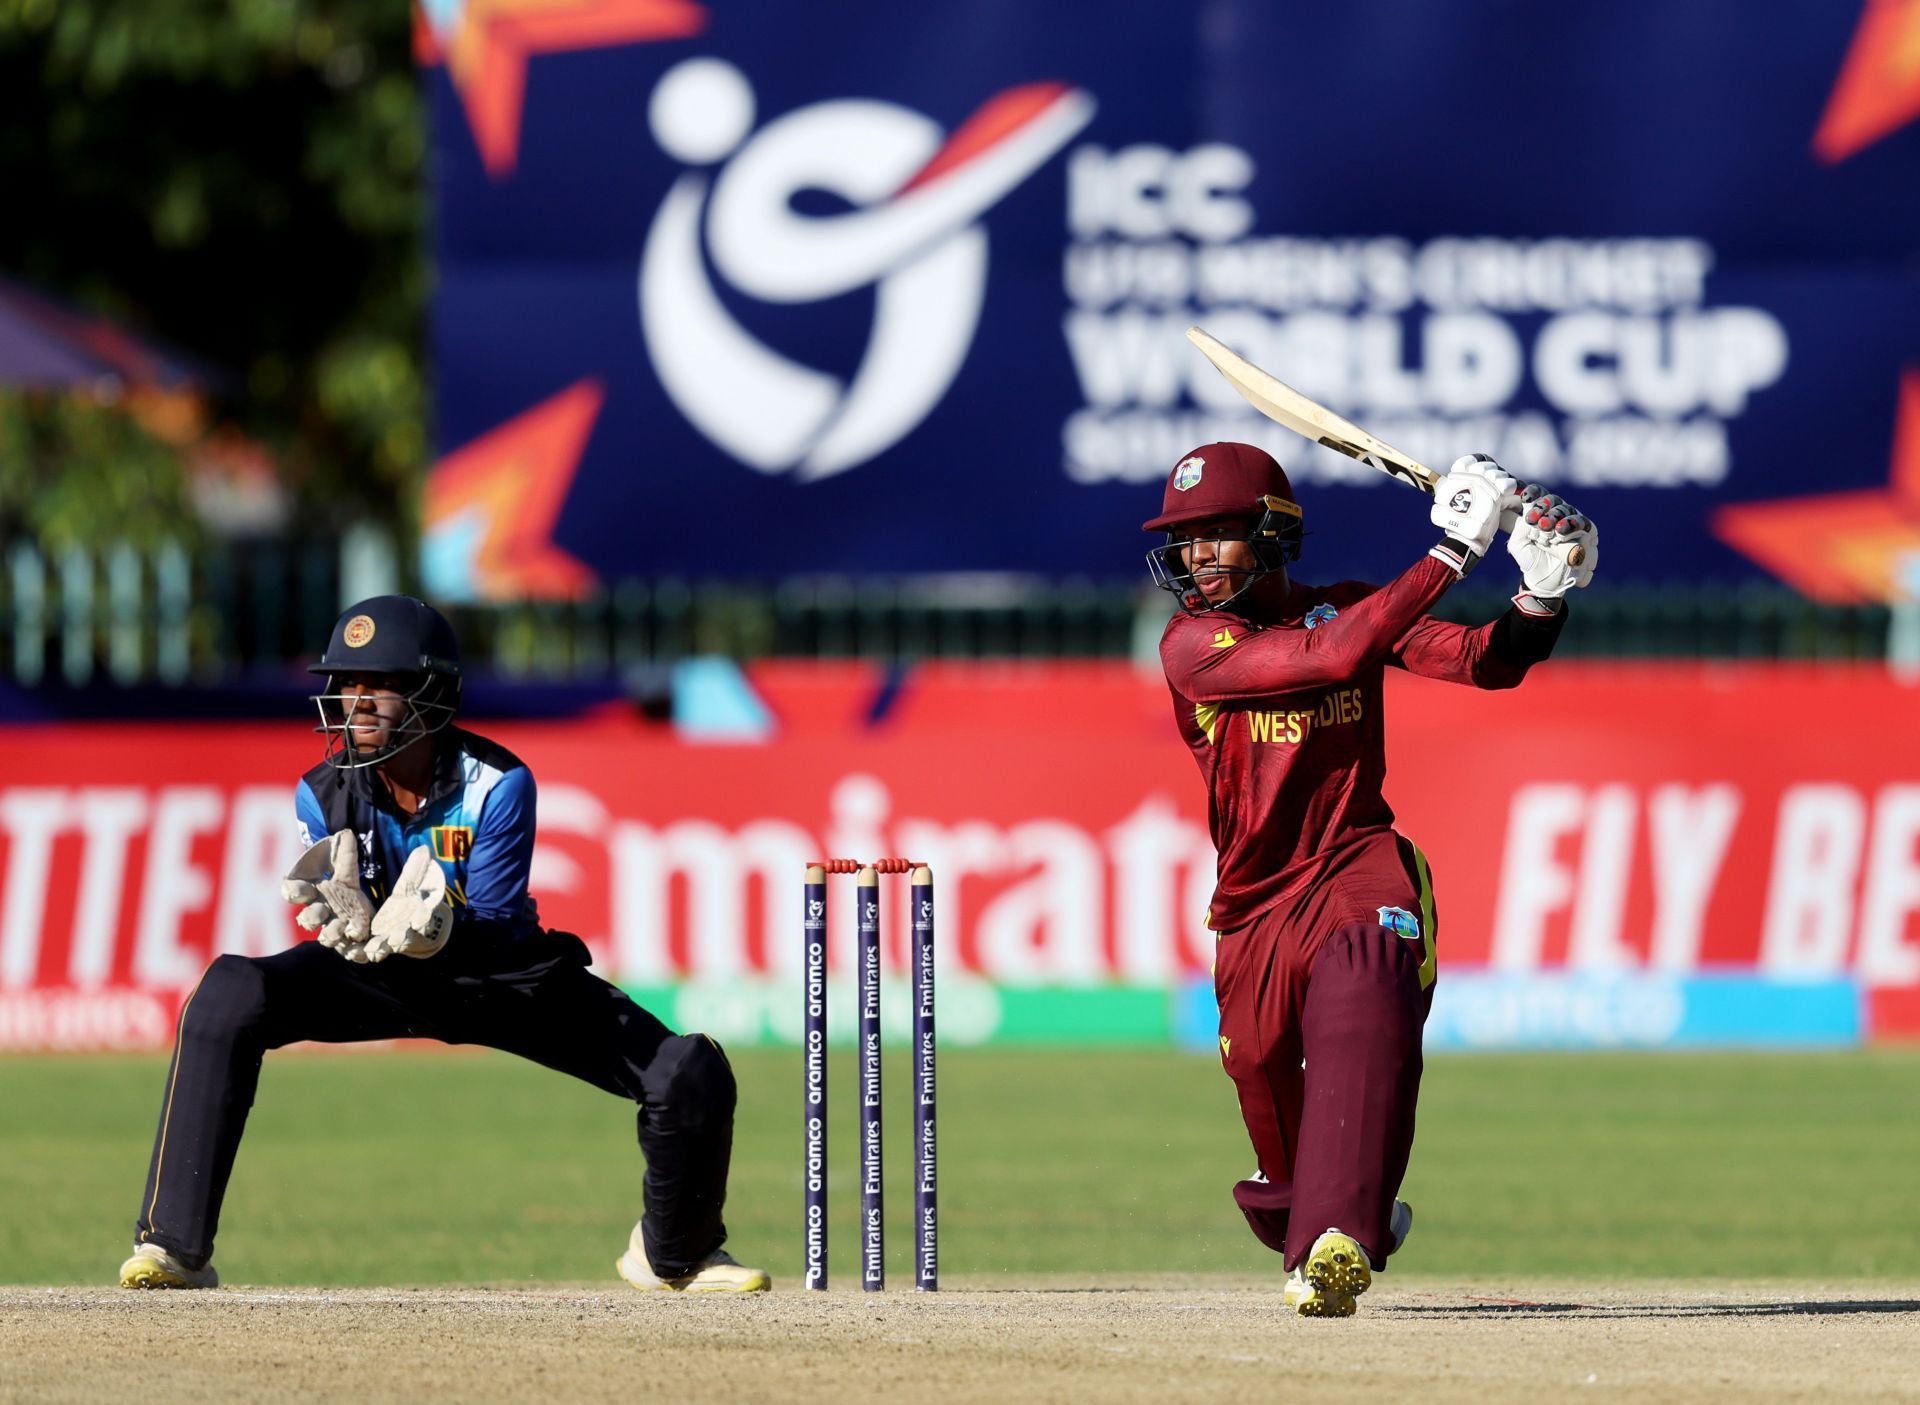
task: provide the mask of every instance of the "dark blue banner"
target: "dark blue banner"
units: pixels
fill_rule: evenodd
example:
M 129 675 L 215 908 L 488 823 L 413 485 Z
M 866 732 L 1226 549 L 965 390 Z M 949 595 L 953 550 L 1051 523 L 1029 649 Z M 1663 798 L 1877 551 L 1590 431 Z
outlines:
M 1605 580 L 1727 581 L 1772 575 L 1830 599 L 1885 598 L 1920 550 L 1920 80 L 1899 59 L 1920 44 L 1920 5 L 1826 0 L 1754 8 L 1733 0 L 1516 6 L 1506 0 L 1093 4 L 974 0 L 929 9 L 838 0 L 727 5 L 675 0 L 427 0 L 419 29 L 434 92 L 439 290 L 433 332 L 440 460 L 427 488 L 425 554 L 429 588 L 444 596 L 576 594 L 623 577 L 1002 570 L 1119 578 L 1138 572 L 1165 475 L 1188 448 L 1222 437 L 1264 442 L 1290 470 L 1308 516 L 1307 579 L 1386 578 L 1421 552 L 1429 534 L 1418 495 L 1258 417 L 1182 336 L 1196 321 L 1253 361 L 1434 467 L 1476 449 L 1562 490 L 1601 524 Z

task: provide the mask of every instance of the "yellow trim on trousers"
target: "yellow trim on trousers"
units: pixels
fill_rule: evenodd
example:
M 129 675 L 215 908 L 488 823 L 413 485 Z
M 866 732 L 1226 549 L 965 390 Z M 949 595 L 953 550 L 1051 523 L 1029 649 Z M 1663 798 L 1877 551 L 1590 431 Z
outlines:
M 1432 880 L 1428 861 L 1418 845 L 1408 841 L 1413 853 L 1418 880 L 1418 891 L 1423 949 L 1423 959 L 1419 971 L 1419 983 L 1422 990 L 1432 987 L 1437 974 L 1436 937 Z
M 164 1155 L 172 1105 L 181 1061 L 181 1043 L 188 1010 L 201 985 L 197 982 L 183 1006 L 176 1028 L 176 1042 L 174 1060 L 155 1158 L 154 1175 L 154 1190 L 144 1217 L 151 1225 L 160 1190 L 164 1161 Z

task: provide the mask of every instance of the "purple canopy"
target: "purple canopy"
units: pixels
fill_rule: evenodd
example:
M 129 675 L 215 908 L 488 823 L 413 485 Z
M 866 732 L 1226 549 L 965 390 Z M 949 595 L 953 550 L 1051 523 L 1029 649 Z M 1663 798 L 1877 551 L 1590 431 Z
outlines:
M 184 359 L 141 341 L 113 324 L 73 311 L 0 276 L 0 383 L 42 387 L 82 386 L 101 382 L 152 385 L 175 390 L 209 380 L 208 373 Z

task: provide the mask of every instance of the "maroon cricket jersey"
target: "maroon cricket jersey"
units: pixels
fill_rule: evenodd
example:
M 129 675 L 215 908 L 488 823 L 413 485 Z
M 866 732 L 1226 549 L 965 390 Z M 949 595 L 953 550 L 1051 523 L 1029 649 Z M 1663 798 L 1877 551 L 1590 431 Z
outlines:
M 1295 902 L 1352 866 L 1400 865 L 1386 799 L 1382 680 L 1388 664 L 1427 677 L 1491 688 L 1512 687 L 1527 670 L 1491 647 L 1497 623 L 1474 628 L 1433 620 L 1426 613 L 1456 578 L 1450 566 L 1425 556 L 1383 589 L 1355 581 L 1322 588 L 1295 583 L 1274 617 L 1257 620 L 1220 611 L 1172 617 L 1162 638 L 1161 653 L 1180 729 L 1209 787 L 1209 822 L 1218 857 L 1217 883 L 1207 924 L 1218 933 L 1237 930 L 1280 902 Z

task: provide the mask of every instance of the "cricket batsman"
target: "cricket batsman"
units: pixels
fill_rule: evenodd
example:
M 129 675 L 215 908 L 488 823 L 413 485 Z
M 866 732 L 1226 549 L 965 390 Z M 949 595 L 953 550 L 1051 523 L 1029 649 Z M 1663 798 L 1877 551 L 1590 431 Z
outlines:
M 1414 842 L 1396 832 L 1382 789 L 1386 756 L 1381 684 L 1386 667 L 1487 689 L 1511 688 L 1551 652 L 1565 621 L 1565 596 L 1590 582 L 1599 552 L 1594 525 L 1557 496 L 1519 483 L 1482 454 L 1459 458 L 1437 485 L 1430 517 L 1441 539 L 1388 585 L 1309 586 L 1289 578 L 1302 546 L 1303 512 L 1279 463 L 1255 445 L 1214 442 L 1185 455 L 1168 476 L 1161 514 L 1143 525 L 1168 537 L 1147 556 L 1155 580 L 1179 601 L 1160 646 L 1179 729 L 1205 778 L 1219 873 L 1207 924 L 1217 935 L 1215 978 L 1222 1062 L 1234 1085 L 1259 1168 L 1233 1192 L 1256 1238 L 1285 1257 L 1285 1301 L 1306 1317 L 1345 1317 L 1411 1228 L 1411 1209 L 1396 1197 L 1410 1156 L 1422 1063 L 1421 1036 L 1435 981 L 1437 919 L 1429 864 Z M 1508 612 L 1479 629 L 1429 619 L 1428 610 L 1484 557 L 1503 526 L 1523 583 Z
M 749 1292 L 769 1289 L 767 1273 L 738 1264 L 721 1246 L 737 1086 L 724 1052 L 705 1034 L 678 1034 L 588 969 L 590 955 L 576 935 L 543 929 L 527 886 L 535 841 L 536 786 L 527 766 L 499 745 L 453 725 L 462 694 L 458 645 L 448 621 L 419 599 L 385 595 L 357 603 L 339 619 L 315 672 L 327 680 L 316 702 L 327 751 L 295 787 L 295 813 L 304 854 L 281 886 L 298 926 L 316 937 L 264 958 L 222 955 L 211 964 L 182 1008 L 133 1246 L 119 1279 L 128 1288 L 211 1288 L 219 1282 L 211 1261 L 220 1211 L 266 1052 L 297 1041 L 352 1042 L 406 1037 L 510 1051 L 638 1104 L 638 1140 L 646 1158 L 641 1215 L 615 1268 L 635 1288 L 652 1291 Z M 457 1168 L 422 1168 L 439 1192 L 457 1193 Z

